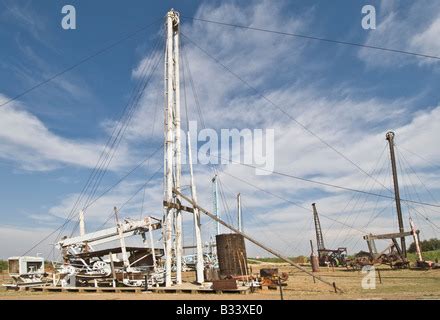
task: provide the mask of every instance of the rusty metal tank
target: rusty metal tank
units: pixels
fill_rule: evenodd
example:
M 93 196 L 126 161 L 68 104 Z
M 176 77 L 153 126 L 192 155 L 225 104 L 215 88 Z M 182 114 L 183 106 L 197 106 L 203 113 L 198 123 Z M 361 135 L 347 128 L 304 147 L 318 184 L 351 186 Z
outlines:
M 319 260 L 317 256 L 312 254 L 310 257 L 311 266 L 312 268 L 312 272 L 319 272 Z
M 248 273 L 247 257 L 244 237 L 239 234 L 222 234 L 216 236 L 217 254 L 220 272 L 221 277 L 240 276 L 247 275 Z

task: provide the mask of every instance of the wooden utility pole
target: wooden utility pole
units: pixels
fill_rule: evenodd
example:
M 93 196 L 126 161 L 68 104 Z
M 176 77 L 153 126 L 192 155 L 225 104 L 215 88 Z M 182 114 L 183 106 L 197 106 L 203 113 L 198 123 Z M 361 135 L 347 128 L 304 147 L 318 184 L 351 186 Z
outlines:
M 397 170 L 395 153 L 394 146 L 394 139 L 395 135 L 393 131 L 389 131 L 386 135 L 386 139 L 389 143 L 390 155 L 392 170 L 393 179 L 394 187 L 395 201 L 397 213 L 399 229 L 399 233 L 404 233 L 404 227 L 402 213 L 401 205 L 399 188 Z M 403 236 L 399 239 L 401 239 L 401 247 L 403 255 L 406 259 L 407 255 L 405 237 Z

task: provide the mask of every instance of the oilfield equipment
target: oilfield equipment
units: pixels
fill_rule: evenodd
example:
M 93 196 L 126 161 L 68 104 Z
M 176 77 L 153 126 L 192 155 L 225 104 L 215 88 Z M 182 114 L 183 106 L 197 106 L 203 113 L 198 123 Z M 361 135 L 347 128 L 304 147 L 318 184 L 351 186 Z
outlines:
M 394 191 L 394 195 L 399 231 L 398 233 L 384 234 L 377 235 L 369 234 L 364 236 L 363 239 L 366 240 L 369 252 L 361 252 L 356 255 L 352 265 L 355 267 L 360 267 L 365 265 L 378 264 L 387 264 L 394 268 L 405 268 L 409 267 L 409 262 L 407 259 L 407 253 L 405 237 L 410 236 L 419 237 L 419 231 L 417 230 L 405 232 L 404 229 L 398 177 L 395 151 L 394 132 L 390 131 L 386 133 L 386 139 L 388 142 L 392 172 Z M 382 252 L 377 252 L 375 240 L 391 240 L 390 244 Z M 400 239 L 400 246 L 397 240 Z
M 12 286 L 21 286 L 25 285 L 32 286 L 40 285 L 44 283 L 44 277 L 48 275 L 45 271 L 44 258 L 40 257 L 20 256 L 22 257 L 10 257 L 8 260 L 8 264 L 9 274 L 13 281 Z
M 317 247 L 319 266 L 347 266 L 347 248 L 343 247 L 340 247 L 336 249 L 328 249 L 325 247 L 323 235 L 318 213 L 315 202 L 312 205 L 316 237 Z M 313 246 L 311 243 L 312 249 L 312 258 L 314 255 Z
M 86 198 L 84 206 L 75 205 L 65 221 L 78 220 L 79 235 L 74 236 L 75 228 L 70 236 L 58 237 L 54 245 L 61 255 L 61 262 L 52 262 L 53 272 L 44 272 L 44 258 L 25 256 L 9 258 L 9 271 L 14 283 L 5 286 L 12 288 L 39 286 L 49 286 L 54 288 L 103 287 L 115 288 L 120 287 L 152 289 L 161 287 L 169 290 L 181 288 L 184 284 L 183 272 L 192 272 L 195 276 L 194 287 L 206 291 L 238 290 L 259 287 L 263 284 L 270 286 L 285 284 L 288 278 L 287 273 L 282 273 L 276 268 L 264 269 L 258 274 L 253 274 L 248 264 L 247 243 L 254 245 L 325 285 L 336 292 L 345 292 L 333 282 L 316 275 L 320 266 L 349 266 L 357 267 L 379 263 L 386 263 L 396 268 L 409 267 L 405 238 L 411 235 L 416 243 L 418 266 L 432 266 L 423 260 L 419 238 L 419 231 L 415 229 L 414 222 L 410 219 L 411 231 L 404 230 L 394 147 L 394 133 L 387 132 L 391 161 L 394 186 L 394 200 L 396 205 L 399 229 L 399 233 L 364 235 L 369 251 L 359 254 L 349 261 L 346 247 L 326 248 L 316 203 L 311 204 L 316 237 L 316 253 L 310 240 L 312 271 L 244 231 L 242 211 L 242 193 L 236 193 L 237 211 L 237 220 L 231 223 L 225 221 L 226 212 L 220 212 L 220 196 L 219 173 L 215 170 L 210 177 L 213 203 L 211 212 L 199 204 L 193 165 L 188 115 L 186 129 L 181 124 L 181 100 L 185 102 L 185 111 L 187 115 L 186 96 L 181 99 L 181 78 L 185 80 L 185 67 L 190 78 L 190 74 L 185 52 L 181 48 L 180 14 L 172 9 L 165 15 L 165 50 L 157 50 L 157 59 L 150 59 L 152 75 L 164 54 L 164 114 L 163 143 L 150 157 L 163 148 L 163 165 L 157 172 L 163 171 L 163 199 L 158 203 L 162 212 L 139 219 L 120 218 L 122 207 L 114 208 L 108 221 L 115 220 L 114 226 L 109 228 L 100 227 L 95 232 L 86 232 L 85 216 L 90 205 L 95 201 L 96 189 L 102 178 L 100 171 L 86 184 L 94 191 Z M 193 245 L 183 246 L 183 215 L 192 217 Z M 215 237 L 204 243 L 202 239 L 202 214 L 216 225 Z M 141 97 L 150 78 L 146 73 L 128 109 L 130 113 Z M 132 114 L 121 120 L 121 128 L 117 127 L 114 140 L 108 140 L 114 145 L 119 145 L 119 132 L 124 132 Z M 106 168 L 114 155 L 109 153 L 98 161 L 97 168 Z M 390 246 L 378 253 L 375 240 L 390 240 Z M 183 152 L 187 157 L 188 181 L 183 181 L 182 166 Z M 141 246 L 127 245 L 129 238 L 143 241 Z M 187 149 L 182 151 L 182 142 L 185 138 Z M 54 232 L 62 233 L 65 224 Z M 185 254 L 188 249 L 194 250 L 193 254 Z M 319 184 L 331 186 L 328 182 Z
M 217 177 L 213 178 L 214 206 L 214 214 L 203 208 L 198 204 L 196 187 L 192 163 L 190 133 L 188 129 L 186 139 L 188 148 L 189 178 L 189 195 L 183 194 L 182 183 L 182 171 L 180 85 L 180 18 L 178 12 L 172 10 L 167 13 L 165 20 L 165 55 L 164 72 L 165 90 L 164 135 L 164 180 L 163 219 L 158 219 L 152 216 L 139 220 L 119 219 L 120 208 L 114 208 L 113 216 L 117 226 L 89 233 L 85 231 L 84 210 L 79 211 L 79 236 L 63 237 L 54 246 L 61 252 L 62 262 L 53 263 L 54 270 L 51 277 L 45 280 L 45 286 L 66 288 L 87 287 L 154 287 L 163 286 L 167 288 L 179 287 L 182 283 L 182 272 L 188 269 L 195 269 L 195 283 L 206 289 L 205 275 L 210 275 L 212 281 L 211 286 L 215 289 L 228 288 L 239 280 L 244 287 L 258 286 L 258 280 L 249 274 L 245 244 L 245 239 L 331 287 L 338 291 L 342 291 L 331 282 L 316 276 L 273 249 L 256 240 L 242 231 L 240 194 L 237 199 L 238 213 L 237 228 L 223 221 L 218 208 L 218 192 Z M 201 235 L 200 214 L 205 214 L 217 223 L 216 255 L 212 255 L 212 246 L 208 245 L 209 253 L 205 252 Z M 195 239 L 195 255 L 183 256 L 182 217 L 183 212 L 192 214 Z M 126 238 L 140 236 L 145 244 L 140 247 L 126 246 Z M 163 248 L 155 248 L 153 234 L 156 230 L 161 232 Z M 109 244 L 116 241 L 119 246 L 103 249 L 95 249 L 97 245 Z M 32 285 L 41 283 L 42 278 L 28 276 L 33 281 Z M 220 225 L 230 230 L 231 234 L 220 234 Z M 41 273 L 39 269 L 26 274 Z M 18 261 L 31 260 L 28 256 Z M 10 283 L 9 288 L 19 287 Z
M 154 248 L 153 231 L 162 229 L 162 221 L 151 217 L 147 217 L 141 220 L 132 220 L 126 219 L 121 223 L 117 217 L 117 211 L 115 207 L 116 227 L 105 229 L 71 238 L 64 238 L 55 245 L 62 253 L 63 262 L 57 265 L 58 277 L 53 279 L 53 285 L 59 284 L 63 287 L 75 287 L 79 284 L 88 285 L 89 281 L 93 281 L 93 285 L 98 286 L 99 282 L 110 282 L 113 287 L 117 281 L 127 286 L 138 286 L 145 285 L 145 274 L 149 273 L 147 281 L 151 285 L 162 284 L 164 280 L 164 271 L 157 263 L 164 255 L 163 249 Z M 145 245 L 144 247 L 126 247 L 125 238 L 136 235 L 141 236 Z M 101 250 L 94 250 L 94 246 L 112 242 L 116 240 L 120 246 Z M 121 254 L 122 259 L 117 258 L 116 254 Z M 146 246 L 149 242 L 150 247 Z

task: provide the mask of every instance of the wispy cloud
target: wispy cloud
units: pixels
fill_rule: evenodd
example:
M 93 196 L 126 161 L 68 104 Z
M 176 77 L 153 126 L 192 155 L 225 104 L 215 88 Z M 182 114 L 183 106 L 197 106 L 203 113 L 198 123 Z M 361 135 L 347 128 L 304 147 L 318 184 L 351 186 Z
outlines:
M 440 48 L 438 42 L 438 33 L 440 26 L 440 3 L 423 0 L 404 4 L 393 1 L 382 1 L 378 11 L 378 24 L 376 30 L 370 31 L 365 44 L 429 55 L 440 56 Z M 408 64 L 429 64 L 438 63 L 438 60 L 406 56 L 402 55 L 385 53 L 364 48 L 359 51 L 359 58 L 366 62 L 368 66 L 375 67 L 387 66 L 388 67 L 397 67 Z
M 0 228 L 0 259 L 6 259 L 13 256 L 18 256 L 23 254 L 46 235 L 51 232 L 50 228 L 27 228 L 23 226 L 18 227 L 14 226 L 8 226 L 2 225 Z M 48 257 L 51 250 L 52 250 L 53 246 L 50 242 L 45 242 L 29 254 L 34 255 L 40 254 L 43 256 Z
M 27 111 L 18 102 L 14 102 L 2 107 L 0 121 L 0 157 L 18 164 L 22 169 L 42 171 L 54 169 L 64 165 L 70 165 L 89 168 L 93 168 L 103 148 L 103 144 L 99 142 L 74 140 L 63 137 L 51 132 L 41 120 Z M 123 152 L 120 157 L 112 163 L 113 169 L 120 166 L 124 163 Z M 9 101 L 8 97 L 0 95 L 0 101 Z

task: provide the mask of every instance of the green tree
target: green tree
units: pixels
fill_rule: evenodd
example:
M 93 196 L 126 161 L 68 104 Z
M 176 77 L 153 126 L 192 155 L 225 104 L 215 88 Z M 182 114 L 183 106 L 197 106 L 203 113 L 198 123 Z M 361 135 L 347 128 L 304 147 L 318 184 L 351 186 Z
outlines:
M 440 239 L 435 238 L 431 238 L 433 239 L 425 240 L 421 241 L 420 244 L 422 252 L 431 251 L 440 250 Z M 408 249 L 408 252 L 413 253 L 417 252 L 416 251 L 416 247 L 415 242 L 412 242 Z
M 1 260 L 0 261 L 0 273 L 3 272 L 3 271 L 8 269 L 8 266 L 7 261 Z

